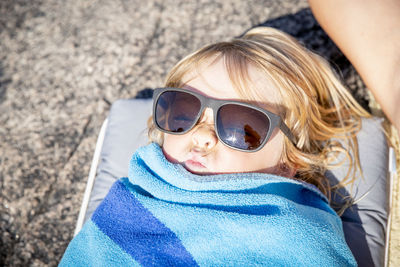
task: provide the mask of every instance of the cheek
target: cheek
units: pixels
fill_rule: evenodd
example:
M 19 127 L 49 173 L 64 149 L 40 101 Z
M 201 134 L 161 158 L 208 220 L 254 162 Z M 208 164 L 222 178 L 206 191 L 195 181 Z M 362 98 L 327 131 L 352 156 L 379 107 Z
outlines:
M 279 132 L 273 137 L 273 138 L 269 140 L 267 144 L 259 151 L 262 156 L 270 159 L 276 163 L 278 163 L 281 159 L 283 151 L 283 146 L 284 138 L 283 133 Z
M 277 174 L 281 160 L 283 148 L 283 137 L 278 134 L 272 139 L 259 151 L 252 153 L 239 152 L 231 153 L 231 157 L 225 158 L 225 163 L 230 165 L 233 168 L 241 172 L 260 172 Z
M 278 168 L 281 163 L 283 151 L 283 143 L 284 139 L 283 134 L 279 133 L 272 139 L 259 151 L 260 157 L 260 158 L 264 159 L 264 163 L 266 167 L 271 167 Z
M 188 138 L 184 135 L 176 135 L 164 134 L 163 151 L 166 157 L 170 162 L 177 163 L 183 160 L 185 144 L 185 139 Z
M 278 168 L 281 155 L 280 149 L 279 153 L 276 149 L 263 149 L 257 152 L 252 153 L 242 152 L 223 147 L 219 150 L 214 159 L 216 164 L 214 166 L 216 172 L 226 173 L 245 172 L 254 172 L 271 173 L 276 174 Z
M 248 154 L 232 155 L 231 157 L 227 157 L 222 160 L 225 163 L 220 166 L 229 172 L 257 172 L 270 173 L 274 173 L 277 166 L 277 162 L 271 155 L 267 155 L 261 154 L 256 152 L 255 154 Z

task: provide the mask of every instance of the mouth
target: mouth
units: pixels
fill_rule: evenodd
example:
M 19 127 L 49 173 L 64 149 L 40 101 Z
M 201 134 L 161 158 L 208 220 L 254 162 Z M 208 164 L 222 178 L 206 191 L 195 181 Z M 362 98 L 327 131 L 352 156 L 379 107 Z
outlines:
M 194 160 L 187 160 L 186 162 L 185 160 L 185 165 L 194 166 L 192 167 L 201 168 L 206 168 L 202 163 Z
M 187 169 L 191 172 L 204 172 L 206 170 L 206 166 L 204 165 L 200 162 L 193 160 L 188 160 L 184 162 L 184 165 L 186 169 Z

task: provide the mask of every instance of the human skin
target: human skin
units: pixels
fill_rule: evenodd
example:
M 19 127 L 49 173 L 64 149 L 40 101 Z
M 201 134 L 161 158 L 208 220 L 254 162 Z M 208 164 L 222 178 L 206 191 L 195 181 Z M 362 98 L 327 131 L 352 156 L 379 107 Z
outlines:
M 164 134 L 163 151 L 169 161 L 181 164 L 189 171 L 196 174 L 212 174 L 246 172 L 253 172 L 270 173 L 288 177 L 293 177 L 294 171 L 283 171 L 281 159 L 283 148 L 284 135 L 279 129 L 275 129 L 274 133 L 264 147 L 260 150 L 256 152 L 244 152 L 232 149 L 228 147 L 219 141 L 215 132 L 214 127 L 213 113 L 211 109 L 207 108 L 204 112 L 199 122 L 192 130 L 185 134 L 181 135 Z M 248 102 L 236 92 L 230 80 L 223 61 L 220 59 L 198 71 L 194 77 L 186 77 L 185 80 L 189 80 L 184 87 L 189 90 L 193 90 L 206 96 L 218 99 L 225 99 Z M 264 99 L 269 99 L 263 103 L 262 107 L 276 113 L 274 109 L 274 104 L 279 105 L 280 101 L 280 96 L 278 90 L 272 86 L 268 86 L 268 82 L 260 74 L 255 68 L 249 67 L 248 72 L 254 85 L 261 89 Z
M 372 92 L 385 113 L 398 130 L 400 130 L 400 0 L 309 0 L 310 6 L 316 18 L 327 33 L 356 68 L 358 72 L 367 86 Z

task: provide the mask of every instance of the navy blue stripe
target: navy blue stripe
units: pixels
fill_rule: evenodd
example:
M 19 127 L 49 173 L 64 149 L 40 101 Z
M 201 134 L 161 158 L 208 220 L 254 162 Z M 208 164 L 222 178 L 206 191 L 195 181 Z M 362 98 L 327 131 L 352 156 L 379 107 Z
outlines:
M 91 220 L 109 237 L 137 261 L 144 266 L 198 266 L 191 254 L 186 250 L 177 236 L 168 228 L 148 211 L 129 191 L 121 181 L 116 181 L 106 197 L 94 213 Z

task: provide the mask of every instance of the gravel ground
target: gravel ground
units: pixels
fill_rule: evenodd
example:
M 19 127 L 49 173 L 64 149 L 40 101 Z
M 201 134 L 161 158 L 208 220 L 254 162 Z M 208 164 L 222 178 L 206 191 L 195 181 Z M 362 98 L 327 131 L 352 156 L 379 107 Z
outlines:
M 60 1 L 40 0 L 0 0 L 0 234 L 0 266 L 56 266 L 72 236 L 82 198 L 97 135 L 112 102 L 120 98 L 134 97 L 141 89 L 161 86 L 166 72 L 183 56 L 206 43 L 223 40 L 242 34 L 245 30 L 268 20 L 267 24 L 286 30 L 297 36 L 310 47 L 333 61 L 343 72 L 343 77 L 360 103 L 367 107 L 368 98 L 361 80 L 343 57 L 321 31 L 307 9 L 294 16 L 289 16 L 309 6 L 306 1 L 284 1 L 262 0 L 241 1 L 229 0 L 220 1 L 204 0 L 153 0 L 149 1 L 129 0 L 81 0 Z

